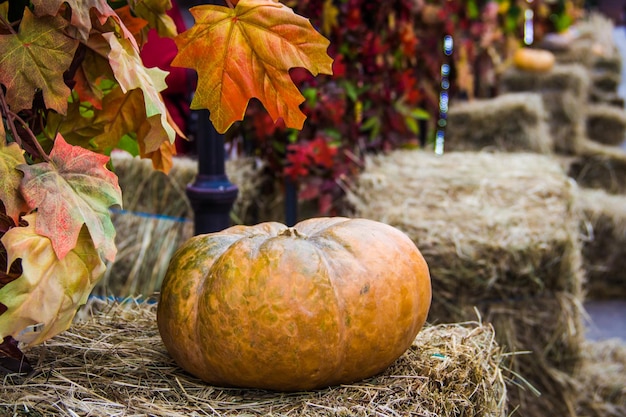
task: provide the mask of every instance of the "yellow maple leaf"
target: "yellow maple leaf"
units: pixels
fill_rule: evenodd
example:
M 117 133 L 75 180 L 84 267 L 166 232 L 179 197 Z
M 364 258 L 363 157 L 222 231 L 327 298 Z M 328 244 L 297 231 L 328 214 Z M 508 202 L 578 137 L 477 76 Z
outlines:
M 0 182 L 0 200 L 4 205 L 7 215 L 11 217 L 16 224 L 18 224 L 20 213 L 29 211 L 28 207 L 21 194 L 18 190 L 22 179 L 22 173 L 15 167 L 26 163 L 24 156 L 24 152 L 18 144 L 12 143 L 6 145 L 4 140 L 0 137 L 0 169 L 0 178 L 3 178 Z M 3 123 L 0 119 L 0 131 L 3 131 Z
M 8 308 L 0 316 L 0 340 L 9 335 L 26 345 L 39 344 L 69 327 L 79 306 L 85 303 L 89 294 L 106 269 L 105 265 L 94 246 L 86 226 L 81 229 L 76 246 L 62 260 L 58 259 L 49 239 L 35 232 L 36 213 L 34 213 L 23 217 L 29 224 L 25 227 L 13 227 L 0 239 L 7 251 L 8 267 L 19 258 L 22 266 L 22 275 L 0 288 L 0 302 Z
M 338 26 L 338 20 L 339 10 L 334 4 L 333 0 L 325 0 L 322 11 L 322 33 L 327 36 L 329 36 L 333 29 Z
M 296 67 L 307 68 L 314 76 L 320 73 L 332 74 L 332 60 L 327 53 L 329 41 L 316 31 L 307 19 L 294 13 L 289 7 L 272 0 L 240 0 L 234 8 L 210 5 L 194 7 L 190 10 L 196 21 L 192 28 L 175 38 L 179 51 L 172 65 L 196 69 L 198 73 L 198 87 L 191 105 L 193 109 L 208 108 L 213 123 L 218 132 L 224 133 L 233 122 L 242 119 L 250 98 L 256 98 L 261 101 L 274 121 L 282 117 L 287 127 L 302 129 L 305 117 L 298 107 L 305 99 L 289 77 L 289 69 Z
M 159 115 L 161 123 L 171 144 L 175 141 L 176 134 L 167 117 L 167 110 L 160 94 L 167 86 L 165 79 L 168 73 L 158 68 L 145 68 L 138 52 L 127 39 L 119 39 L 112 33 L 103 33 L 102 35 L 108 42 L 111 48 L 108 57 L 115 77 L 124 93 L 134 89 L 140 89 L 143 93 L 146 117 L 150 118 L 155 115 Z M 147 149 L 148 152 L 155 151 L 160 147 L 160 142 L 154 144 Z

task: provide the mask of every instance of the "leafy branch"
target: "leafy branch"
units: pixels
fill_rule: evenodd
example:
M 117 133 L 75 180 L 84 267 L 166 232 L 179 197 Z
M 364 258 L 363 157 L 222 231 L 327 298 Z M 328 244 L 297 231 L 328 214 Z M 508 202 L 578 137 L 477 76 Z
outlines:
M 29 2 L 0 2 L 0 178 L 0 295 L 0 355 L 22 360 L 18 348 L 38 344 L 66 329 L 104 271 L 106 261 L 115 259 L 114 229 L 109 208 L 122 205 L 121 191 L 115 173 L 109 169 L 109 152 L 118 148 L 152 160 L 154 168 L 168 172 L 175 150 L 173 143 L 179 128 L 173 124 L 161 96 L 167 72 L 144 66 L 140 54 L 149 30 L 175 39 L 179 52 L 174 65 L 195 69 L 200 77 L 193 104 L 194 108 L 208 108 L 217 128 L 223 132 L 243 116 L 250 97 L 259 97 L 275 120 L 283 119 L 288 127 L 301 128 L 304 118 L 298 107 L 304 99 L 288 77 L 291 67 L 305 67 L 312 73 L 330 73 L 332 60 L 326 53 L 329 42 L 312 27 L 309 21 L 274 0 L 229 0 L 225 6 L 205 5 L 191 9 L 197 23 L 190 30 L 179 35 L 167 12 L 172 3 L 162 0 L 135 0 L 108 2 L 103 0 L 33 0 Z

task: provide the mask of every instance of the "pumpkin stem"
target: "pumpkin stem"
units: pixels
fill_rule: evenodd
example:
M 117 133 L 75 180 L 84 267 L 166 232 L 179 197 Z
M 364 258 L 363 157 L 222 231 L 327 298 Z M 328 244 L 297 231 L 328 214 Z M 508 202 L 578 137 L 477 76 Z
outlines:
M 307 237 L 303 234 L 302 234 L 296 229 L 292 227 L 289 227 L 280 233 L 279 234 L 280 236 L 284 236 L 295 237 L 303 238 Z

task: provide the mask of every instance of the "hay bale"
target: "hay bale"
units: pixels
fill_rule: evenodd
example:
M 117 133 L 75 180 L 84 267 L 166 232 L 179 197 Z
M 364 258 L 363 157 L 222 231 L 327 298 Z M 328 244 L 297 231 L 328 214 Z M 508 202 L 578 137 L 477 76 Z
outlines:
M 585 126 L 584 125 L 586 104 L 588 100 L 590 77 L 588 72 L 584 66 L 576 64 L 568 65 L 557 64 L 551 71 L 545 73 L 529 72 L 520 70 L 512 67 L 503 72 L 500 82 L 502 93 L 520 92 L 527 91 L 541 94 L 544 102 L 544 106 L 548 113 L 548 121 L 551 135 L 554 141 L 555 151 L 562 153 L 571 154 L 576 153 L 580 141 L 584 139 Z
M 608 145 L 620 145 L 626 138 L 626 113 L 623 108 L 618 108 L 614 106 L 606 104 L 596 104 L 594 105 L 589 105 L 587 109 L 586 128 L 586 134 L 588 138 L 597 142 Z
M 455 104 L 449 108 L 445 147 L 447 151 L 460 151 L 489 149 L 503 151 L 525 151 L 541 153 L 551 153 L 553 149 L 553 143 L 549 131 L 542 99 L 539 94 L 531 93 L 502 94 L 492 99 L 475 100 L 467 102 Z
M 593 12 L 578 21 L 565 32 L 557 34 L 553 33 L 546 35 L 540 42 L 539 47 L 553 51 L 559 63 L 580 63 L 589 68 L 597 67 L 609 69 L 619 74 L 621 68 L 621 58 L 615 44 L 613 35 L 614 25 L 612 21 L 601 13 Z
M 185 193 L 186 187 L 195 177 L 197 173 L 197 161 L 184 157 L 178 157 L 174 158 L 172 169 L 168 175 L 153 169 L 151 160 L 134 158 L 125 152 L 114 152 L 111 156 L 111 161 L 122 191 L 123 205 L 125 211 L 155 214 L 173 217 L 193 218 L 193 211 Z
M 194 181 L 197 174 L 197 161 L 186 157 L 176 157 L 169 175 L 153 170 L 151 161 L 134 158 L 124 152 L 117 152 L 112 155 L 112 162 L 122 190 L 124 210 L 112 210 L 112 218 L 116 231 L 116 242 L 118 253 L 115 262 L 109 263 L 106 273 L 94 290 L 94 294 L 121 297 L 142 295 L 146 296 L 158 291 L 173 253 L 179 246 L 193 235 L 193 210 L 186 194 L 186 186 Z M 261 184 L 265 177 L 259 174 L 260 169 L 252 157 L 226 161 L 226 173 L 230 180 L 239 186 L 239 194 L 231 216 L 239 221 L 247 220 L 252 216 L 262 188 Z
M 5 375 L 0 386 L 0 415 L 52 415 L 77 416 L 145 415 L 174 417 L 194 415 L 245 416 L 262 415 L 285 416 L 430 416 L 507 417 L 506 387 L 501 367 L 502 353 L 495 340 L 493 327 L 475 322 L 425 327 L 419 334 L 410 349 L 381 375 L 351 384 L 316 391 L 285 394 L 258 390 L 220 388 L 209 386 L 181 370 L 166 352 L 156 328 L 154 305 L 141 304 L 126 308 L 119 304 L 106 306 L 86 321 L 55 337 L 44 345 L 33 348 L 26 353 L 30 358 L 40 358 L 37 373 L 31 376 Z
M 588 299 L 626 298 L 626 195 L 611 195 L 602 190 L 585 189 L 580 191 L 580 204 L 583 214 L 582 231 L 586 238 L 583 244 L 583 261 L 587 276 L 585 287 Z
M 582 275 L 580 245 L 577 234 L 578 214 L 575 203 L 576 188 L 553 158 L 536 154 L 451 152 L 440 157 L 420 151 L 396 151 L 384 156 L 372 157 L 348 198 L 353 205 L 355 215 L 388 223 L 407 233 L 421 250 L 430 267 L 434 295 L 429 320 L 435 322 L 453 322 L 466 319 L 474 307 L 497 328 L 498 341 L 510 351 L 530 351 L 529 355 L 515 357 L 510 366 L 544 394 L 539 398 L 515 386 L 510 387 L 511 399 L 523 407 L 534 405 L 543 408 L 542 414 L 571 415 L 574 394 L 569 380 L 578 362 L 582 337 L 581 300 Z
M 626 194 L 626 153 L 624 150 L 614 146 L 608 146 L 587 140 L 582 142 L 578 156 L 571 160 L 567 168 L 568 175 L 577 181 L 580 186 L 588 188 L 602 189 L 612 194 Z
M 580 395 L 577 410 L 580 416 L 599 417 L 622 417 L 626 415 L 626 344 L 618 338 L 599 342 L 588 342 L 584 343 L 582 365 L 578 381 L 580 388 Z

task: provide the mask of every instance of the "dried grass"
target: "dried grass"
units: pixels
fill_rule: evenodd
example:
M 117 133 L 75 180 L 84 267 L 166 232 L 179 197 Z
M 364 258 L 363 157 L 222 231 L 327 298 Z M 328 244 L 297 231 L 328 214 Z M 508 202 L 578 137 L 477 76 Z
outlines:
M 500 82 L 502 93 L 530 91 L 541 94 L 544 102 L 544 106 L 549 115 L 548 119 L 550 130 L 550 134 L 554 140 L 555 150 L 560 153 L 573 154 L 577 152 L 579 144 L 584 138 L 585 128 L 584 124 L 586 107 L 589 93 L 590 77 L 588 70 L 582 65 L 576 64 L 567 65 L 557 64 L 550 72 L 543 73 L 523 71 L 515 68 L 509 68 L 502 74 Z
M 604 68 L 613 72 L 619 73 L 621 69 L 621 59 L 618 51 L 615 45 L 613 35 L 614 25 L 611 19 L 599 13 L 591 13 L 585 18 L 577 21 L 569 30 L 565 35 L 570 42 L 553 45 L 548 41 L 540 44 L 542 48 L 550 49 L 556 56 L 558 63 L 579 63 L 584 65 L 590 69 L 596 67 Z
M 510 151 L 524 151 L 542 153 L 551 153 L 554 147 L 547 123 L 547 115 L 540 95 L 533 93 L 514 93 L 501 95 L 492 99 L 475 100 L 462 103 L 457 103 L 450 107 L 446 132 L 446 141 L 445 146 L 447 151 L 487 150 Z
M 603 145 L 592 141 L 586 140 L 581 143 L 581 147 L 577 156 L 569 162 L 567 169 L 570 176 L 577 181 L 580 186 L 588 188 L 602 189 L 612 194 L 626 194 L 626 151 L 618 147 Z
M 591 102 L 609 104 L 623 108 L 625 102 L 617 93 L 617 89 L 621 81 L 622 58 L 615 44 L 613 36 L 614 24 L 610 19 L 600 13 L 592 13 L 585 19 L 579 21 L 564 35 L 560 36 L 568 41 L 552 43 L 548 40 L 542 43 L 541 47 L 552 50 L 559 64 L 581 64 L 587 69 L 590 81 L 589 86 L 589 98 Z
M 594 299 L 626 298 L 626 195 L 611 195 L 602 190 L 585 189 L 580 191 L 580 203 L 584 216 L 581 225 L 582 233 L 586 238 L 583 245 L 583 261 L 587 276 L 585 288 L 587 298 Z
M 354 215 L 388 223 L 406 232 L 421 250 L 430 267 L 434 295 L 429 320 L 433 322 L 453 322 L 465 319 L 476 305 L 487 321 L 494 324 L 498 340 L 509 352 L 532 351 L 529 355 L 517 357 L 510 366 L 526 375 L 531 384 L 545 395 L 537 399 L 532 392 L 514 386 L 510 389 L 512 404 L 543 409 L 540 414 L 533 414 L 529 408 L 522 408 L 523 415 L 572 415 L 574 394 L 570 376 L 577 366 L 582 338 L 582 287 L 581 248 L 577 230 L 579 215 L 576 205 L 576 188 L 556 161 L 550 157 L 536 154 L 451 152 L 440 157 L 421 151 L 396 151 L 384 156 L 370 157 L 366 169 L 348 197 L 354 208 Z
M 619 145 L 626 140 L 626 113 L 623 108 L 619 108 L 608 104 L 594 104 L 588 106 L 586 120 L 586 134 L 588 138 L 599 143 L 610 145 Z
M 285 393 L 240 389 L 226 389 L 207 385 L 184 372 L 175 365 L 163 346 L 156 327 L 154 305 L 140 304 L 134 305 L 109 304 L 99 307 L 91 318 L 26 353 L 37 362 L 37 373 L 27 376 L 5 375 L 0 388 L 0 414 L 19 416 L 166 416 L 170 417 L 185 416 L 404 416 L 443 417 L 452 416 L 507 417 L 506 387 L 501 366 L 502 353 L 494 338 L 494 331 L 489 325 L 473 322 L 425 327 L 419 334 L 410 349 L 381 375 L 360 382 L 311 392 Z
M 577 410 L 580 417 L 622 417 L 626 415 L 626 344 L 618 338 L 599 342 L 587 342 L 584 346 L 583 364 L 578 382 L 581 388 L 581 395 Z

